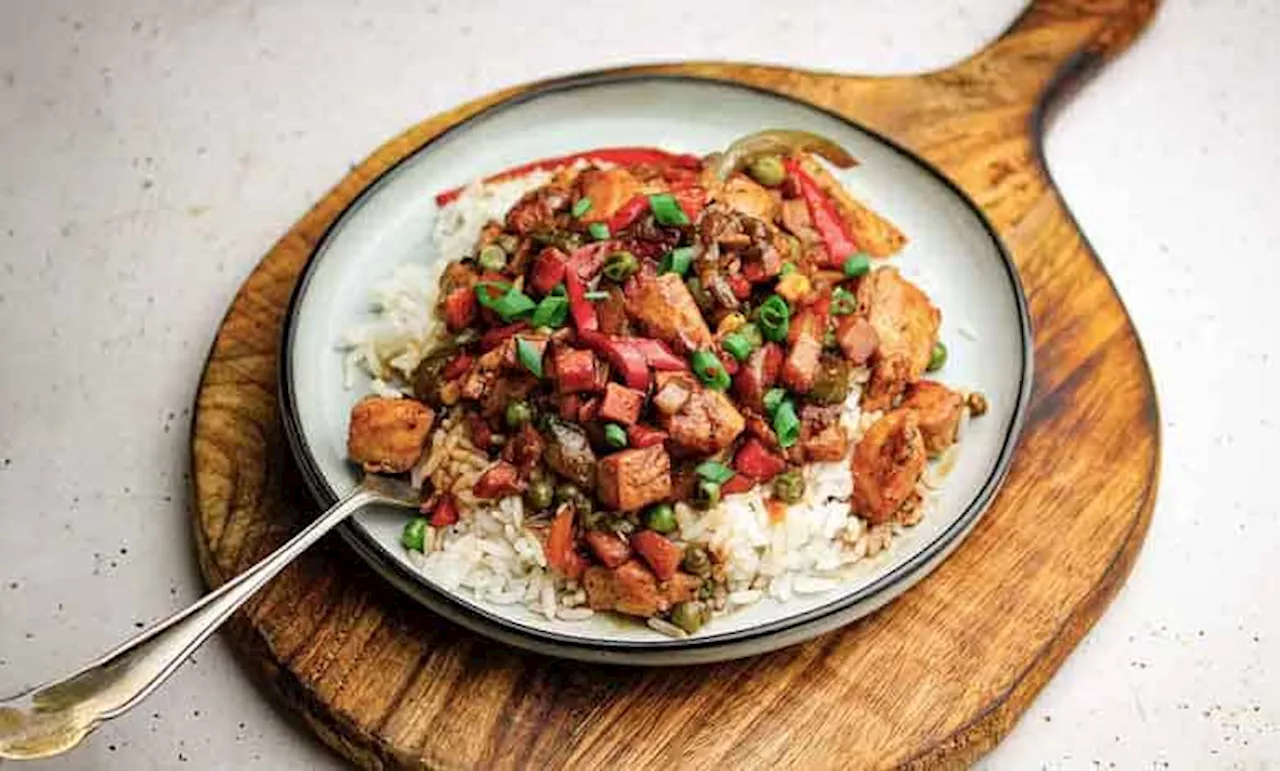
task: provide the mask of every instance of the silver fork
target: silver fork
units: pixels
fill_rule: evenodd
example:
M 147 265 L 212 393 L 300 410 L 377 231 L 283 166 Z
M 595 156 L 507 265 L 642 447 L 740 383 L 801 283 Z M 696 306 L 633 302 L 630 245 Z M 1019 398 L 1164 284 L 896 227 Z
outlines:
M 145 631 L 75 673 L 0 702 L 0 759 L 33 759 L 56 755 L 71 749 L 100 724 L 128 711 L 164 682 L 210 634 L 264 584 L 332 528 L 366 505 L 381 504 L 417 508 L 420 496 L 405 481 L 367 474 L 359 485 L 281 547 L 248 570 L 186 608 Z

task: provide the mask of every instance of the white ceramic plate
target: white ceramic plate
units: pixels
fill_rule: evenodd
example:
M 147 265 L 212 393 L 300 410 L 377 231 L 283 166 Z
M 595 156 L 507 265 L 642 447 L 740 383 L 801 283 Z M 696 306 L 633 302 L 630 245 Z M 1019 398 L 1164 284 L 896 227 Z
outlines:
M 871 612 L 927 574 L 970 530 L 990 502 L 1006 471 L 1031 386 L 1031 335 L 1022 291 L 1010 260 L 975 207 L 935 171 L 887 141 L 843 119 L 804 104 L 743 87 L 684 78 L 591 77 L 554 85 L 491 109 L 448 131 L 387 172 L 352 204 L 324 237 L 295 291 L 286 327 L 281 374 L 281 404 L 291 444 L 313 494 L 326 506 L 357 483 L 356 475 L 345 459 L 346 422 L 351 405 L 366 393 L 367 382 L 344 389 L 342 356 L 336 347 L 343 331 L 366 316 L 371 287 L 400 263 L 435 261 L 430 238 L 436 214 L 434 193 L 526 161 L 604 146 L 648 145 L 704 155 L 739 136 L 765 128 L 801 128 L 829 136 L 850 150 L 862 165 L 838 175 L 851 191 L 897 224 L 911 241 L 891 263 L 927 291 L 943 314 L 942 337 L 951 352 L 941 378 L 949 384 L 983 391 L 992 407 L 986 417 L 969 423 L 957 462 L 947 477 L 939 503 L 920 524 L 899 535 L 887 555 L 864 562 L 856 575 L 828 594 L 799 597 L 785 604 L 767 600 L 718 618 L 701 633 L 686 640 L 666 639 L 646 627 L 601 615 L 579 622 L 554 621 L 517 606 L 498 606 L 433 585 L 412 567 L 398 541 L 405 514 L 381 509 L 359 513 L 344 529 L 344 536 L 380 573 L 432 609 L 481 633 L 528 649 L 586 660 L 650 664 L 692 663 L 748 655 L 795 643 Z

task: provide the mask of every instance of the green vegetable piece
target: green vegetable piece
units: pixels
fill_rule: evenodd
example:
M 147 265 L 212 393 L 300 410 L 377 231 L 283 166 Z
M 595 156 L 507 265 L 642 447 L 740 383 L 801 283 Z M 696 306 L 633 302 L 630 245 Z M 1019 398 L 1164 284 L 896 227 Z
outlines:
M 749 322 L 736 331 L 736 333 L 743 336 L 749 343 L 753 349 L 761 347 L 764 341 L 759 327 L 754 323 Z
M 738 361 L 744 361 L 751 353 L 754 347 L 744 334 L 738 332 L 734 332 L 725 336 L 721 342 L 723 348 Z
M 843 268 L 845 276 L 852 278 L 861 276 L 867 273 L 870 269 L 870 261 L 868 255 L 860 251 L 849 256 L 845 261 Z
M 696 632 L 709 620 L 710 614 L 709 608 L 704 603 L 696 601 L 687 601 L 675 605 L 671 612 L 671 622 L 683 630 L 691 634 Z
M 533 512 L 549 508 L 553 502 L 554 492 L 553 485 L 545 479 L 534 479 L 530 484 L 525 494 L 525 502 Z
M 611 447 L 617 449 L 621 449 L 628 446 L 628 440 L 626 431 L 621 425 L 614 423 L 607 423 L 604 428 L 604 435 L 606 443 Z
M 772 342 L 780 342 L 786 339 L 789 328 L 790 308 L 783 297 L 775 294 L 769 296 L 756 311 L 756 321 L 764 337 Z
M 507 254 L 501 247 L 496 244 L 489 244 L 481 249 L 478 256 L 477 261 L 481 268 L 487 271 L 495 272 L 499 272 L 506 268 L 507 260 Z
M 690 574 L 704 578 L 710 575 L 712 567 L 710 557 L 706 549 L 698 546 L 690 545 L 686 549 L 682 562 L 683 569 Z
M 672 532 L 678 527 L 673 507 L 667 503 L 659 503 L 650 508 L 644 515 L 644 524 L 650 529 L 664 534 Z
M 796 271 L 798 267 L 792 262 L 785 262 L 782 266 L 779 273 L 779 277 L 784 277 Z
M 622 283 L 639 270 L 639 263 L 634 254 L 629 251 L 622 250 L 610 253 L 606 259 L 603 269 L 604 276 L 617 283 Z
M 682 276 L 686 275 L 691 266 L 695 250 L 691 245 L 674 249 L 664 254 L 659 263 L 659 273 L 663 274 L 672 272 Z
M 708 460 L 700 464 L 695 468 L 695 472 L 703 478 L 718 484 L 723 484 L 733 477 L 736 473 L 731 469 L 718 461 Z
M 606 223 L 602 222 L 593 222 L 589 224 L 587 229 L 589 234 L 594 240 L 598 241 L 607 240 L 610 236 L 610 232 Z
M 583 297 L 589 301 L 598 301 L 606 299 L 608 296 L 608 292 L 600 290 L 593 290 L 591 291 L 585 291 Z
M 567 297 L 567 290 L 564 283 L 559 283 L 553 287 L 548 296 Z
M 849 364 L 842 356 L 823 355 L 818 371 L 808 395 L 810 400 L 819 404 L 834 405 L 843 403 L 848 397 L 851 387 L 851 373 Z
M 763 155 L 752 159 L 747 166 L 747 172 L 758 183 L 767 187 L 773 187 L 782 183 L 786 177 L 786 170 L 780 158 L 775 155 Z
M 658 224 L 665 226 L 682 226 L 690 224 L 690 220 L 673 196 L 665 194 L 654 194 L 649 196 L 650 207 Z
M 858 305 L 855 295 L 842 287 L 837 287 L 832 293 L 830 305 L 830 312 L 834 315 L 848 315 L 856 312 Z
M 718 504 L 721 498 L 721 484 L 705 479 L 700 479 L 695 489 L 694 502 L 701 508 L 707 509 L 713 507 Z
M 792 469 L 779 474 L 773 479 L 773 490 L 774 496 L 787 503 L 793 504 L 798 502 L 803 498 L 805 490 L 805 482 L 799 471 Z
M 541 327 L 558 328 L 564 325 L 568 316 L 569 304 L 565 296 L 549 295 L 538 304 L 531 318 L 531 322 L 534 327 Z
M 787 448 L 795 444 L 799 437 L 800 431 L 800 422 L 796 413 L 794 403 L 789 399 L 785 399 L 778 407 L 773 417 L 773 427 L 779 443 L 782 448 Z
M 588 197 L 584 197 L 578 199 L 573 205 L 571 211 L 573 217 L 580 218 L 590 211 L 593 206 L 592 200 Z
M 502 282 L 477 282 L 475 286 L 477 300 L 481 305 L 494 311 L 507 323 L 533 311 L 538 306 L 532 299 L 509 284 Z M 496 299 L 491 296 L 490 287 L 505 293 Z
M 530 372 L 539 378 L 543 377 L 542 355 L 538 347 L 531 342 L 522 338 L 516 338 L 516 351 L 519 362 Z
M 703 350 L 694 352 L 690 360 L 694 372 L 702 383 L 713 389 L 721 391 L 727 390 L 731 383 L 730 377 L 717 356 L 712 352 Z
M 763 405 L 768 416 L 772 418 L 786 398 L 786 393 L 785 389 L 779 387 L 775 387 L 766 392 L 763 398 Z
M 700 309 L 705 313 L 711 311 L 715 306 L 715 301 L 697 277 L 692 277 L 686 280 L 686 285 L 691 295 Z
M 534 418 L 533 410 L 527 402 L 521 401 L 514 401 L 507 404 L 505 411 L 504 417 L 506 425 L 513 429 L 517 429 L 529 423 Z
M 424 551 L 426 530 L 429 525 L 427 518 L 417 517 L 411 519 L 406 523 L 401 536 L 401 543 L 407 549 L 420 552 Z
M 927 371 L 932 372 L 942 368 L 946 363 L 948 356 L 948 352 L 946 346 L 939 340 L 933 347 L 927 367 Z

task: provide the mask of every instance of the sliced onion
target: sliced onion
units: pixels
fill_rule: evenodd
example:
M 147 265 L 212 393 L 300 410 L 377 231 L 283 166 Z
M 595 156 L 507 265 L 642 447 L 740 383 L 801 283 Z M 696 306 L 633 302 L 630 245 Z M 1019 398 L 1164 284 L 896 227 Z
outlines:
M 841 169 L 849 168 L 857 164 L 856 159 L 841 146 L 828 138 L 808 131 L 772 129 L 758 132 L 742 137 L 735 141 L 721 154 L 714 155 L 708 158 L 718 179 L 725 180 L 733 173 L 747 164 L 753 158 L 765 154 L 790 155 L 802 152 L 814 152 Z

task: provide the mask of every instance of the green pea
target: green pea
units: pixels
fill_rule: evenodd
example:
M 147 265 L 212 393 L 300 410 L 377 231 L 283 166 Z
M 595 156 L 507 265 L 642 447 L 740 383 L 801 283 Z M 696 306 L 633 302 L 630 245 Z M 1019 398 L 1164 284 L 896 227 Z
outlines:
M 673 608 L 671 614 L 671 622 L 690 634 L 695 633 L 709 620 L 710 610 L 706 604 L 696 601 L 677 603 Z
M 686 550 L 682 562 L 682 566 L 685 571 L 693 575 L 704 578 L 710 575 L 712 567 L 710 557 L 706 549 L 698 546 L 688 546 Z
M 639 270 L 639 263 L 634 254 L 629 251 L 622 250 L 610 253 L 606 259 L 603 272 L 606 277 L 615 282 L 621 283 Z
M 536 479 L 531 482 L 525 494 L 525 502 L 533 512 L 550 508 L 554 498 L 554 489 L 552 484 L 545 479 Z
M 659 503 L 650 508 L 644 515 L 645 524 L 649 529 L 665 534 L 673 531 L 678 527 L 673 507 L 666 503 Z
M 751 160 L 747 167 L 748 174 L 757 182 L 767 187 L 777 186 L 783 182 L 786 176 L 786 170 L 780 158 L 775 155 L 763 155 Z
M 534 418 L 532 409 L 525 401 L 517 401 L 509 403 L 506 407 L 504 418 L 507 426 L 514 429 L 519 428 L 530 422 Z
M 621 425 L 614 423 L 607 423 L 604 428 L 604 435 L 606 443 L 611 447 L 617 449 L 621 449 L 628 446 L 628 439 L 626 431 Z
M 773 479 L 773 490 L 774 496 L 787 503 L 798 503 L 805 493 L 805 483 L 800 473 L 795 470 L 789 470 L 778 475 Z
M 408 521 L 403 530 L 401 538 L 402 545 L 407 549 L 420 552 L 424 550 L 426 530 L 429 524 L 428 519 L 417 517 Z
M 942 368 L 947 361 L 948 353 L 947 349 L 944 343 L 938 341 L 934 346 L 931 352 L 930 359 L 927 366 L 927 370 L 931 372 Z
M 507 261 L 507 254 L 502 247 L 496 244 L 489 244 L 482 248 L 478 257 L 478 262 L 481 268 L 487 271 L 496 272 L 500 272 L 506 267 Z

